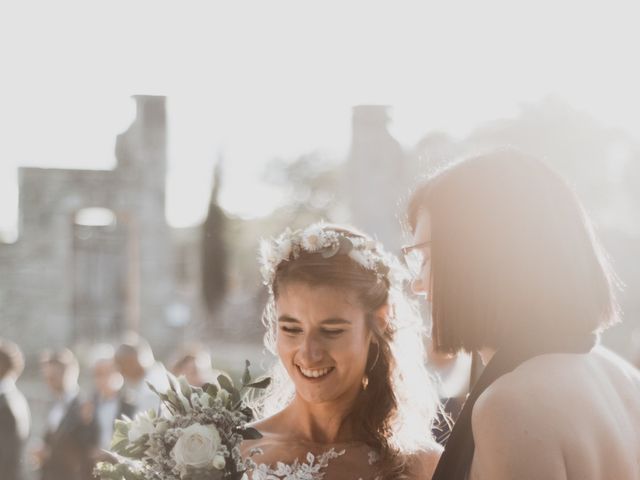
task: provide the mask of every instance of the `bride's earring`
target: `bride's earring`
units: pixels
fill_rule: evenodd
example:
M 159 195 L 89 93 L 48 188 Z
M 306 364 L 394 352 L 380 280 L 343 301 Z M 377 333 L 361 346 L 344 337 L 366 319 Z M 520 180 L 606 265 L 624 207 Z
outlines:
M 376 346 L 376 352 L 374 360 L 370 367 L 368 368 L 368 372 L 372 372 L 379 358 L 380 350 L 380 345 L 378 341 L 373 342 Z M 362 389 L 365 390 L 367 389 L 369 382 L 369 378 L 366 371 L 364 375 L 363 375 L 361 383 L 362 383 Z
M 376 365 L 379 358 L 380 350 L 380 345 L 378 341 L 373 342 L 376 346 L 376 351 L 375 358 L 373 362 L 369 368 L 369 372 L 373 371 L 373 370 Z

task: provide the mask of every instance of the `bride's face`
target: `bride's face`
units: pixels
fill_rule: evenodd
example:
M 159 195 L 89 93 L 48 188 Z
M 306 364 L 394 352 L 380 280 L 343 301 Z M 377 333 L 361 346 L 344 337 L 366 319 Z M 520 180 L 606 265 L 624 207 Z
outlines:
M 336 288 L 311 286 L 301 283 L 294 283 L 285 286 L 281 291 L 276 302 L 278 319 L 277 346 L 278 354 L 295 385 L 297 394 L 307 402 L 318 403 L 354 399 L 361 388 L 367 357 L 371 334 L 366 324 L 365 311 L 355 300 L 354 296 Z

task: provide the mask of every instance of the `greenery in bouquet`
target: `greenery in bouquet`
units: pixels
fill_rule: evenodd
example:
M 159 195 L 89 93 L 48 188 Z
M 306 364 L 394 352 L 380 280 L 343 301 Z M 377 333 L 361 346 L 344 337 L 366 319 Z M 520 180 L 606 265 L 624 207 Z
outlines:
M 137 414 L 134 419 L 125 418 L 115 422 L 110 454 L 113 461 L 98 463 L 94 473 L 103 480 L 234 480 L 242 478 L 245 471 L 255 466 L 251 459 L 242 457 L 239 446 L 244 439 L 253 439 L 262 437 L 258 431 L 246 425 L 253 420 L 253 412 L 243 400 L 250 389 L 264 389 L 270 384 L 270 378 L 252 381 L 247 360 L 240 388 L 236 388 L 227 375 L 218 375 L 217 384 L 206 384 L 201 387 L 190 386 L 184 377 L 177 378 L 167 372 L 170 388 L 165 392 L 159 392 L 152 385 L 147 384 L 159 397 L 161 405 L 157 412 L 153 410 Z

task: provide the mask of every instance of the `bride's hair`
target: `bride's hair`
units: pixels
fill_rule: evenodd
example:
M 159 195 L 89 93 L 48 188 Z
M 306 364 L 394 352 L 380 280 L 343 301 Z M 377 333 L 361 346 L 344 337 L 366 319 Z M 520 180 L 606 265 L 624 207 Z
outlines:
M 401 266 L 397 261 L 387 265 L 390 269 L 385 275 L 364 267 L 348 255 L 338 254 L 328 258 L 317 252 L 300 251 L 299 255 L 281 262 L 276 267 L 269 299 L 263 314 L 263 322 L 267 330 L 264 339 L 265 347 L 276 356 L 277 317 L 275 303 L 278 293 L 285 284 L 299 282 L 314 286 L 326 285 L 353 293 L 366 312 L 366 321 L 374 337 L 369 348 L 366 371 L 369 380 L 368 387 L 360 392 L 349 419 L 368 444 L 379 452 L 382 478 L 398 478 L 411 454 L 438 447 L 430 432 L 439 406 L 435 385 L 425 367 L 425 356 L 423 340 L 424 329 L 422 319 L 415 304 L 408 299 L 403 290 Z M 282 410 L 292 399 L 295 392 L 293 384 L 281 362 L 277 362 L 271 372 L 272 384 L 258 404 L 258 415 L 265 417 Z M 365 235 L 347 226 L 322 225 L 324 232 L 335 232 L 350 239 L 372 241 Z M 388 312 L 384 330 L 380 330 L 375 313 L 386 304 Z M 372 255 L 385 255 L 377 243 L 373 248 Z

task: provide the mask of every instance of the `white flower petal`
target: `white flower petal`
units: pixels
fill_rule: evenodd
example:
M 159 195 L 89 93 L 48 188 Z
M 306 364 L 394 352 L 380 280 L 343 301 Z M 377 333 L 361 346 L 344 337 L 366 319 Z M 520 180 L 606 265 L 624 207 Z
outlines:
M 188 467 L 199 468 L 204 468 L 213 464 L 221 445 L 221 438 L 219 433 L 215 426 L 211 425 L 193 424 L 183 430 L 175 445 L 171 451 L 171 455 L 175 461 L 178 468 L 184 468 Z

